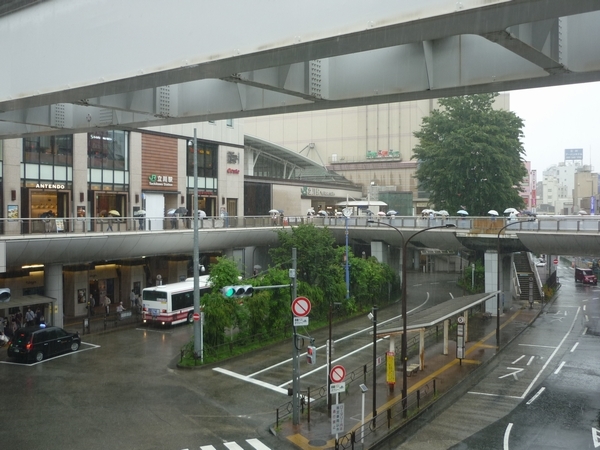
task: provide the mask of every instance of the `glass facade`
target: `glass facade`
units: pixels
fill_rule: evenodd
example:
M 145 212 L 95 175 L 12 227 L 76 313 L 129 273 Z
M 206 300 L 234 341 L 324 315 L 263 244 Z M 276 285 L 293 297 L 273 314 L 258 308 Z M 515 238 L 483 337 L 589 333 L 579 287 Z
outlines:
M 60 136 L 50 136 L 28 137 L 23 139 L 23 154 L 22 177 L 25 184 L 28 181 L 35 181 L 68 182 L 72 181 L 73 147 L 73 135 L 62 135 Z
M 198 177 L 211 178 L 217 178 L 218 175 L 217 170 L 218 166 L 217 162 L 218 152 L 218 145 L 199 141 L 197 141 L 197 149 L 198 155 L 197 159 Z M 187 177 L 194 177 L 194 157 L 193 159 L 194 145 L 193 140 L 188 140 L 187 165 Z
M 126 190 L 129 184 L 129 175 L 128 171 L 129 167 L 129 133 L 121 130 L 111 130 L 88 133 L 88 165 L 89 175 L 88 179 L 91 189 L 96 190 Z

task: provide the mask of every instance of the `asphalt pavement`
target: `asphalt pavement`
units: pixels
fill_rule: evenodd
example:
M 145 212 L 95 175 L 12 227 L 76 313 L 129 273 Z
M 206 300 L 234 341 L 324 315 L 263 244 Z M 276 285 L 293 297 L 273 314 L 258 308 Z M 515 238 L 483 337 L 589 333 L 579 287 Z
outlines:
M 436 342 L 426 343 L 424 369 L 407 377 L 409 397 L 414 397 L 417 390 L 425 398 L 431 391 L 434 379 L 436 395 L 432 403 L 423 406 L 420 411 L 425 415 L 437 414 L 436 409 L 442 409 L 477 379 L 477 370 L 497 355 L 496 331 L 497 317 L 488 318 L 481 314 L 474 314 L 468 321 L 470 337 L 465 347 L 465 359 L 459 360 L 456 356 L 455 332 L 451 330 L 447 356 L 443 354 L 443 343 L 441 338 Z M 392 391 L 387 386 L 385 364 L 378 367 L 377 382 L 376 419 L 373 427 L 372 395 L 371 374 L 366 378 L 369 391 L 365 392 L 364 443 L 360 442 L 362 437 L 363 395 L 358 383 L 351 383 L 346 392 L 340 395 L 339 401 L 344 404 L 344 432 L 337 433 L 339 448 L 385 448 L 385 437 L 394 432 L 411 433 L 411 427 L 418 427 L 420 418 L 413 410 L 408 421 L 404 421 L 397 412 L 401 407 L 402 375 L 400 362 L 398 357 L 396 363 L 396 387 Z M 303 450 L 334 449 L 336 442 L 332 429 L 332 423 L 325 404 L 311 408 L 309 422 L 307 408 L 301 417 L 299 425 L 293 425 L 291 418 L 281 423 L 277 429 L 278 434 Z M 533 322 L 542 310 L 542 305 L 536 302 L 531 310 L 528 302 L 517 302 L 500 316 L 500 350 L 506 346 Z M 413 354 L 408 361 L 408 365 L 419 363 L 419 355 Z M 356 432 L 352 443 L 351 432 Z

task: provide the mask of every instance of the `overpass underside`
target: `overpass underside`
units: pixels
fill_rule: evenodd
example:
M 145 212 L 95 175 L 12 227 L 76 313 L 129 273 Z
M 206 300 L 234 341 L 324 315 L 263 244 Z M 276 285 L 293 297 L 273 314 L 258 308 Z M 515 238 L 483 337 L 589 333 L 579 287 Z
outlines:
M 82 1 L 56 0 L 13 0 L 0 9 L 0 58 L 4 63 L 0 72 L 0 138 L 88 131 L 100 128 L 124 129 L 373 104 L 595 81 L 600 80 L 600 3 L 596 0 L 422 0 L 418 2 L 339 0 L 295 3 L 258 0 L 233 4 L 217 1 L 107 0 Z M 36 60 L 37 71 L 24 62 Z

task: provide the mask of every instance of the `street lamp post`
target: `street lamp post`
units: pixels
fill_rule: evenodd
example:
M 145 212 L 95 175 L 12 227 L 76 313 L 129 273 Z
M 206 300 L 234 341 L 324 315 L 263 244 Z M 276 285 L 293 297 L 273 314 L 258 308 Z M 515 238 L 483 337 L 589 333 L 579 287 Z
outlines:
M 415 233 L 407 239 L 404 239 L 404 236 L 398 228 L 390 224 L 382 222 L 378 222 L 378 224 L 390 227 L 396 230 L 403 237 L 402 256 L 402 291 L 401 295 L 402 299 L 402 308 L 403 328 L 401 344 L 401 355 L 403 372 L 402 376 L 403 380 L 402 396 L 403 408 L 403 416 L 406 417 L 407 413 L 407 316 L 407 295 L 406 270 L 407 259 L 406 254 L 407 250 L 407 246 L 411 239 L 418 235 L 428 230 L 444 228 L 454 228 L 455 224 L 446 224 L 439 226 L 430 227 L 422 229 Z M 374 223 L 376 221 L 368 221 Z

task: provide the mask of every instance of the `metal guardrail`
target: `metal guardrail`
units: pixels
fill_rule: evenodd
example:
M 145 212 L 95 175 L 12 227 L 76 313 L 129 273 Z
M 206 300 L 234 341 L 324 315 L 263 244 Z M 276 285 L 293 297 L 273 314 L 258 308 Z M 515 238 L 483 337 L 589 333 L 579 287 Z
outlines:
M 193 227 L 192 217 L 79 217 L 76 218 L 0 218 L 0 235 L 7 237 L 29 235 L 44 235 L 49 237 L 66 233 L 106 233 L 117 232 L 124 233 L 164 231 L 190 231 Z M 361 227 L 388 228 L 383 223 L 402 229 L 420 229 L 448 224 L 456 225 L 450 231 L 472 233 L 493 233 L 506 221 L 502 218 L 474 217 L 423 218 L 414 216 L 369 217 L 365 216 L 352 216 L 348 221 L 348 228 Z M 231 228 L 256 228 L 296 226 L 300 224 L 311 223 L 317 226 L 346 227 L 346 218 L 315 216 L 308 217 L 264 216 L 239 216 L 223 217 L 217 216 L 198 219 L 198 229 Z M 525 231 L 536 232 L 563 232 L 568 233 L 577 232 L 600 233 L 600 216 L 554 216 L 550 217 L 539 217 L 533 222 L 529 218 L 517 219 L 519 223 L 504 230 L 505 234 L 514 234 Z M 375 222 L 368 223 L 369 219 Z

